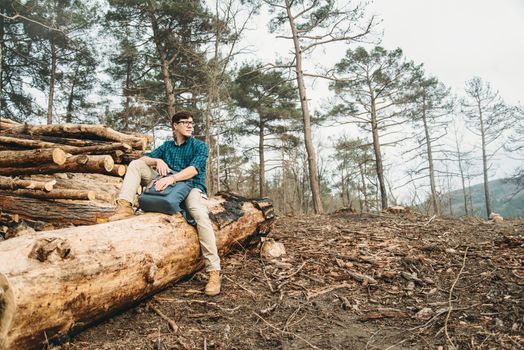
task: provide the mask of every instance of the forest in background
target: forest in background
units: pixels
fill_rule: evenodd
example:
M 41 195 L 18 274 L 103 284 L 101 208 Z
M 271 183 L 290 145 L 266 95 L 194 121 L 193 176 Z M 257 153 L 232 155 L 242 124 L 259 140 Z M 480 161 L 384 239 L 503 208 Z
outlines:
M 497 189 L 490 187 L 496 157 L 504 152 L 521 161 L 524 156 L 524 119 L 522 106 L 506 104 L 494 87 L 480 77 L 471 77 L 458 97 L 419 62 L 414 62 L 404 55 L 401 48 L 380 47 L 380 19 L 368 14 L 364 3 L 347 1 L 287 0 L 162 1 L 110 0 L 34 0 L 30 1 L 0 1 L 0 116 L 21 122 L 40 123 L 102 123 L 119 130 L 159 134 L 161 130 L 169 130 L 169 120 L 177 110 L 193 110 L 197 120 L 195 133 L 209 144 L 208 185 L 210 193 L 227 190 L 250 196 L 272 197 L 277 211 L 284 214 L 317 213 L 348 207 L 364 211 L 378 211 L 394 204 L 416 206 L 428 214 L 449 215 L 449 200 L 466 215 L 484 215 L 499 210 L 499 199 L 490 198 Z M 267 29 L 280 39 L 289 41 L 290 54 L 265 63 L 251 58 L 243 38 L 260 11 L 270 14 Z M 321 79 L 329 82 L 330 98 L 322 107 L 311 106 L 310 96 L 315 94 L 311 79 Z M 318 67 L 314 64 L 329 45 L 343 45 L 344 53 L 332 67 Z M 329 125 L 358 129 L 358 139 L 348 132 L 329 139 L 319 140 L 315 135 Z M 524 189 L 524 169 L 517 160 L 514 172 L 515 194 Z M 482 211 L 472 204 L 472 186 L 482 178 Z M 400 167 L 404 174 L 401 181 L 393 177 L 392 172 Z M 409 201 L 399 199 L 399 189 L 409 193 Z M 474 147 L 466 147 L 467 134 L 476 141 Z M 385 149 L 400 150 L 401 157 L 393 157 Z M 460 195 L 446 196 L 458 186 Z

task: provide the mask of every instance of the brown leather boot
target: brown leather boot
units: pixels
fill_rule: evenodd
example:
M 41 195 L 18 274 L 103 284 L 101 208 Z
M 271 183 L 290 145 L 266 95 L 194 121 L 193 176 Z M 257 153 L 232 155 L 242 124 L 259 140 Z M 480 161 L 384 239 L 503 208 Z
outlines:
M 134 214 L 133 208 L 131 203 L 127 201 L 122 199 L 119 199 L 116 201 L 117 205 L 116 209 L 113 215 L 108 218 L 108 221 L 115 221 L 127 218 L 133 216 Z
M 209 296 L 214 296 L 219 294 L 221 289 L 220 271 L 219 270 L 215 270 L 210 272 L 208 281 L 205 288 L 205 294 Z

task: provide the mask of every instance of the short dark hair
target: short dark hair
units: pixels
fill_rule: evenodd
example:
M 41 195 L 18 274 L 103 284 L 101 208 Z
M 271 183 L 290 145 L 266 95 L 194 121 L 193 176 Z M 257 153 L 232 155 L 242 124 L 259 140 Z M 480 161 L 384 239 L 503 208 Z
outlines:
M 193 118 L 193 114 L 191 112 L 187 111 L 180 111 L 176 113 L 175 113 L 172 118 L 171 120 L 171 124 L 173 124 L 178 122 L 183 119 Z

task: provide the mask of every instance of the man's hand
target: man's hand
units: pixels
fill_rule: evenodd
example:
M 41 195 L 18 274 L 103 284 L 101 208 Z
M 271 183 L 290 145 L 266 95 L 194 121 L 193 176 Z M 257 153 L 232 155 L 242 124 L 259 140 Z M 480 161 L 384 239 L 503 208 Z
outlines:
M 169 171 L 170 170 L 167 164 L 161 159 L 156 159 L 156 169 L 158 173 L 162 176 L 165 176 Z
M 176 182 L 174 176 L 167 176 L 169 177 L 164 177 L 156 181 L 154 185 L 156 190 L 160 192 L 164 190 L 166 188 L 171 185 L 174 185 Z

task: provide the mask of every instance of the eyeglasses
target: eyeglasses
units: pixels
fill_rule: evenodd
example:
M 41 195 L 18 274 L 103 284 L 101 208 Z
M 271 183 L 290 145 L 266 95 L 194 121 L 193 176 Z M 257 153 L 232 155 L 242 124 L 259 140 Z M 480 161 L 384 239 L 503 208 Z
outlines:
M 181 124 L 186 127 L 193 127 L 194 125 L 193 121 L 181 121 L 177 122 L 177 124 Z

